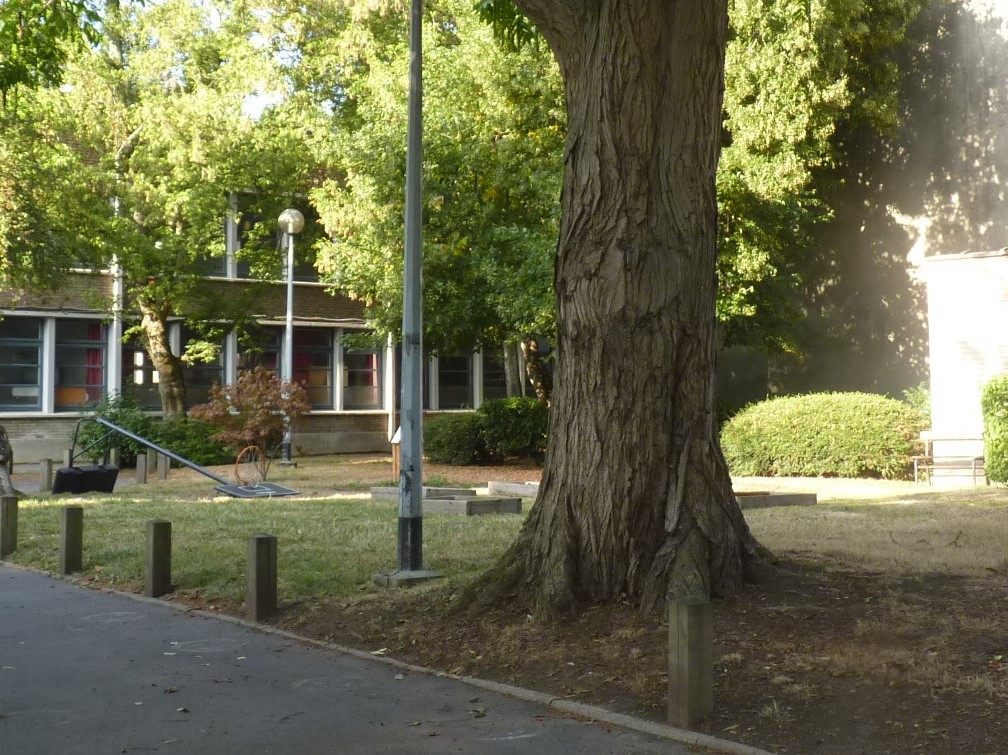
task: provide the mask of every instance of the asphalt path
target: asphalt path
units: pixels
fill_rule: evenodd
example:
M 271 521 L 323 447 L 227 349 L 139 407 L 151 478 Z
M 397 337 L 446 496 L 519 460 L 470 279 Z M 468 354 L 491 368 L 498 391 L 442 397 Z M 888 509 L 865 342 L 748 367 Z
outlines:
M 686 745 L 650 734 L 561 715 L 540 703 L 517 699 L 452 679 L 405 669 L 298 642 L 292 638 L 200 614 L 185 613 L 164 603 L 82 588 L 32 571 L 0 565 L 0 753 L 215 753 L 655 753 L 686 755 Z

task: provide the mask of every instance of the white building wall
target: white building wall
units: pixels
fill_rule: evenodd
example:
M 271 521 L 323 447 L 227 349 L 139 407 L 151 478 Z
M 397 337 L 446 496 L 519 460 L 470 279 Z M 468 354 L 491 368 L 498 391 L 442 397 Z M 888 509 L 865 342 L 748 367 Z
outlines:
M 982 437 L 983 425 L 980 398 L 982 386 L 994 376 L 1008 372 L 1008 248 L 997 251 L 928 257 L 921 267 L 927 284 L 928 298 L 932 416 L 932 432 L 937 437 Z

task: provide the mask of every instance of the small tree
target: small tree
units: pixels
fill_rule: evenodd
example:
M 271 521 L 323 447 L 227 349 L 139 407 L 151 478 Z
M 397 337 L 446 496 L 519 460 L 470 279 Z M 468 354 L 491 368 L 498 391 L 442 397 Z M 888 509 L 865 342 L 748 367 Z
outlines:
M 224 429 L 210 437 L 233 446 L 237 450 L 252 445 L 260 446 L 268 452 L 279 445 L 283 435 L 285 418 L 292 422 L 309 410 L 306 391 L 298 382 L 282 382 L 275 373 L 257 365 L 253 370 L 240 372 L 234 384 L 222 386 L 215 383 L 211 389 L 208 403 L 192 407 L 190 415 L 213 423 Z

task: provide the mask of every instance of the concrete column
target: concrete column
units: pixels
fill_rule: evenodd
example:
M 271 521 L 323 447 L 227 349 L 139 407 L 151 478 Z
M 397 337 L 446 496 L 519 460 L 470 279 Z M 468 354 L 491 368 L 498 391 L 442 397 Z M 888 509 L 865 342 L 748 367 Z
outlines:
M 669 675 L 668 720 L 671 725 L 691 729 L 706 719 L 710 719 L 713 713 L 713 628 L 712 609 L 709 601 L 699 598 L 676 601 L 669 603 Z
M 17 534 L 18 500 L 16 496 L 0 496 L 0 559 L 4 559 L 17 549 Z
M 170 459 L 166 455 L 158 453 L 157 456 L 157 475 L 159 480 L 167 480 L 168 478 L 170 466 Z
M 42 459 L 40 462 L 40 492 L 51 492 L 53 485 L 53 461 L 50 459 Z
M 83 507 L 79 505 L 62 506 L 60 521 L 60 542 L 58 571 L 61 576 L 81 571 L 82 565 Z
M 147 521 L 145 572 L 145 594 L 149 597 L 158 597 L 171 591 L 171 522 L 164 520 L 155 519 Z
M 146 453 L 138 453 L 136 459 L 136 481 L 140 484 L 146 484 L 147 480 L 147 457 Z
M 265 534 L 251 535 L 248 542 L 246 581 L 246 608 L 248 617 L 255 621 L 261 621 L 270 617 L 276 612 L 277 604 L 277 537 Z

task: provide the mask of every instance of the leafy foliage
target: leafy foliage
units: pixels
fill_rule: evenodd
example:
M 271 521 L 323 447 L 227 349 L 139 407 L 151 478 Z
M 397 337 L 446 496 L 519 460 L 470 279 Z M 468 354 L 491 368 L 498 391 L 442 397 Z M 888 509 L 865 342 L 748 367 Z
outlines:
M 738 476 L 826 476 L 904 479 L 910 475 L 911 456 L 919 450 L 919 433 L 928 424 L 919 412 L 900 401 L 879 395 L 860 393 L 823 393 L 772 399 L 749 406 L 726 423 L 721 432 L 722 447 L 731 473 Z
M 491 30 L 477 19 L 470 0 L 446 0 L 434 4 L 425 24 L 424 147 L 424 346 L 432 351 L 455 352 L 553 331 L 551 290 L 553 253 L 557 237 L 564 119 L 559 72 L 548 51 L 532 47 L 510 50 L 496 41 Z M 402 231 L 408 61 L 406 26 L 401 16 L 369 14 L 359 24 L 330 39 L 325 52 L 345 75 L 335 114 L 334 159 L 343 169 L 311 195 L 334 242 L 322 245 L 317 256 L 327 281 L 335 288 L 367 303 L 372 324 L 379 333 L 397 333 L 401 324 L 403 236 Z M 302 75 L 320 76 L 304 69 Z
M 134 465 L 138 453 L 146 453 L 147 447 L 116 433 L 109 434 L 108 428 L 93 422 L 81 423 L 77 439 L 76 453 L 86 449 L 87 458 L 96 461 L 104 457 L 107 451 L 117 447 L 121 450 L 121 463 L 128 466 Z M 139 436 L 153 440 L 155 420 L 142 409 L 129 394 L 120 393 L 104 399 L 96 404 L 93 409 L 94 415 L 102 418 Z
M 493 463 L 509 458 L 530 458 L 542 464 L 548 432 L 548 406 L 543 402 L 530 398 L 508 398 L 485 402 L 474 412 L 435 415 L 426 421 L 424 431 L 424 449 L 432 462 L 462 465 Z
M 516 397 L 486 401 L 475 412 L 483 418 L 482 439 L 489 455 L 496 460 L 512 457 L 531 458 L 541 463 L 546 449 L 549 413 L 547 404 L 536 399 Z
M 984 425 L 984 459 L 987 475 L 993 482 L 1008 483 L 1008 375 L 1001 375 L 992 379 L 984 385 L 981 395 L 981 403 Z
M 95 27 L 99 18 L 89 2 L 81 0 L 6 0 L 0 7 L 0 48 L 4 53 L 0 58 L 0 102 L 5 110 L 9 104 L 9 95 L 16 92 L 19 86 L 33 88 L 58 85 L 62 79 L 70 47 L 81 47 L 86 42 L 95 43 L 99 37 Z
M 258 366 L 251 370 L 239 373 L 235 384 L 223 386 L 215 383 L 211 388 L 208 402 L 191 408 L 191 416 L 216 424 L 221 429 L 211 437 L 239 450 L 247 445 L 258 445 L 268 453 L 280 443 L 284 428 L 284 417 L 288 417 L 291 423 L 310 409 L 304 387 L 298 383 L 283 383 L 275 373 Z
M 484 419 L 475 412 L 440 414 L 431 417 L 424 423 L 424 451 L 430 462 L 462 466 L 485 463 L 488 458 L 482 438 Z
M 189 417 L 179 419 L 159 421 L 155 423 L 153 430 L 153 440 L 159 445 L 199 465 L 207 466 L 231 463 L 235 458 L 235 452 L 217 438 L 221 428 L 207 421 Z

